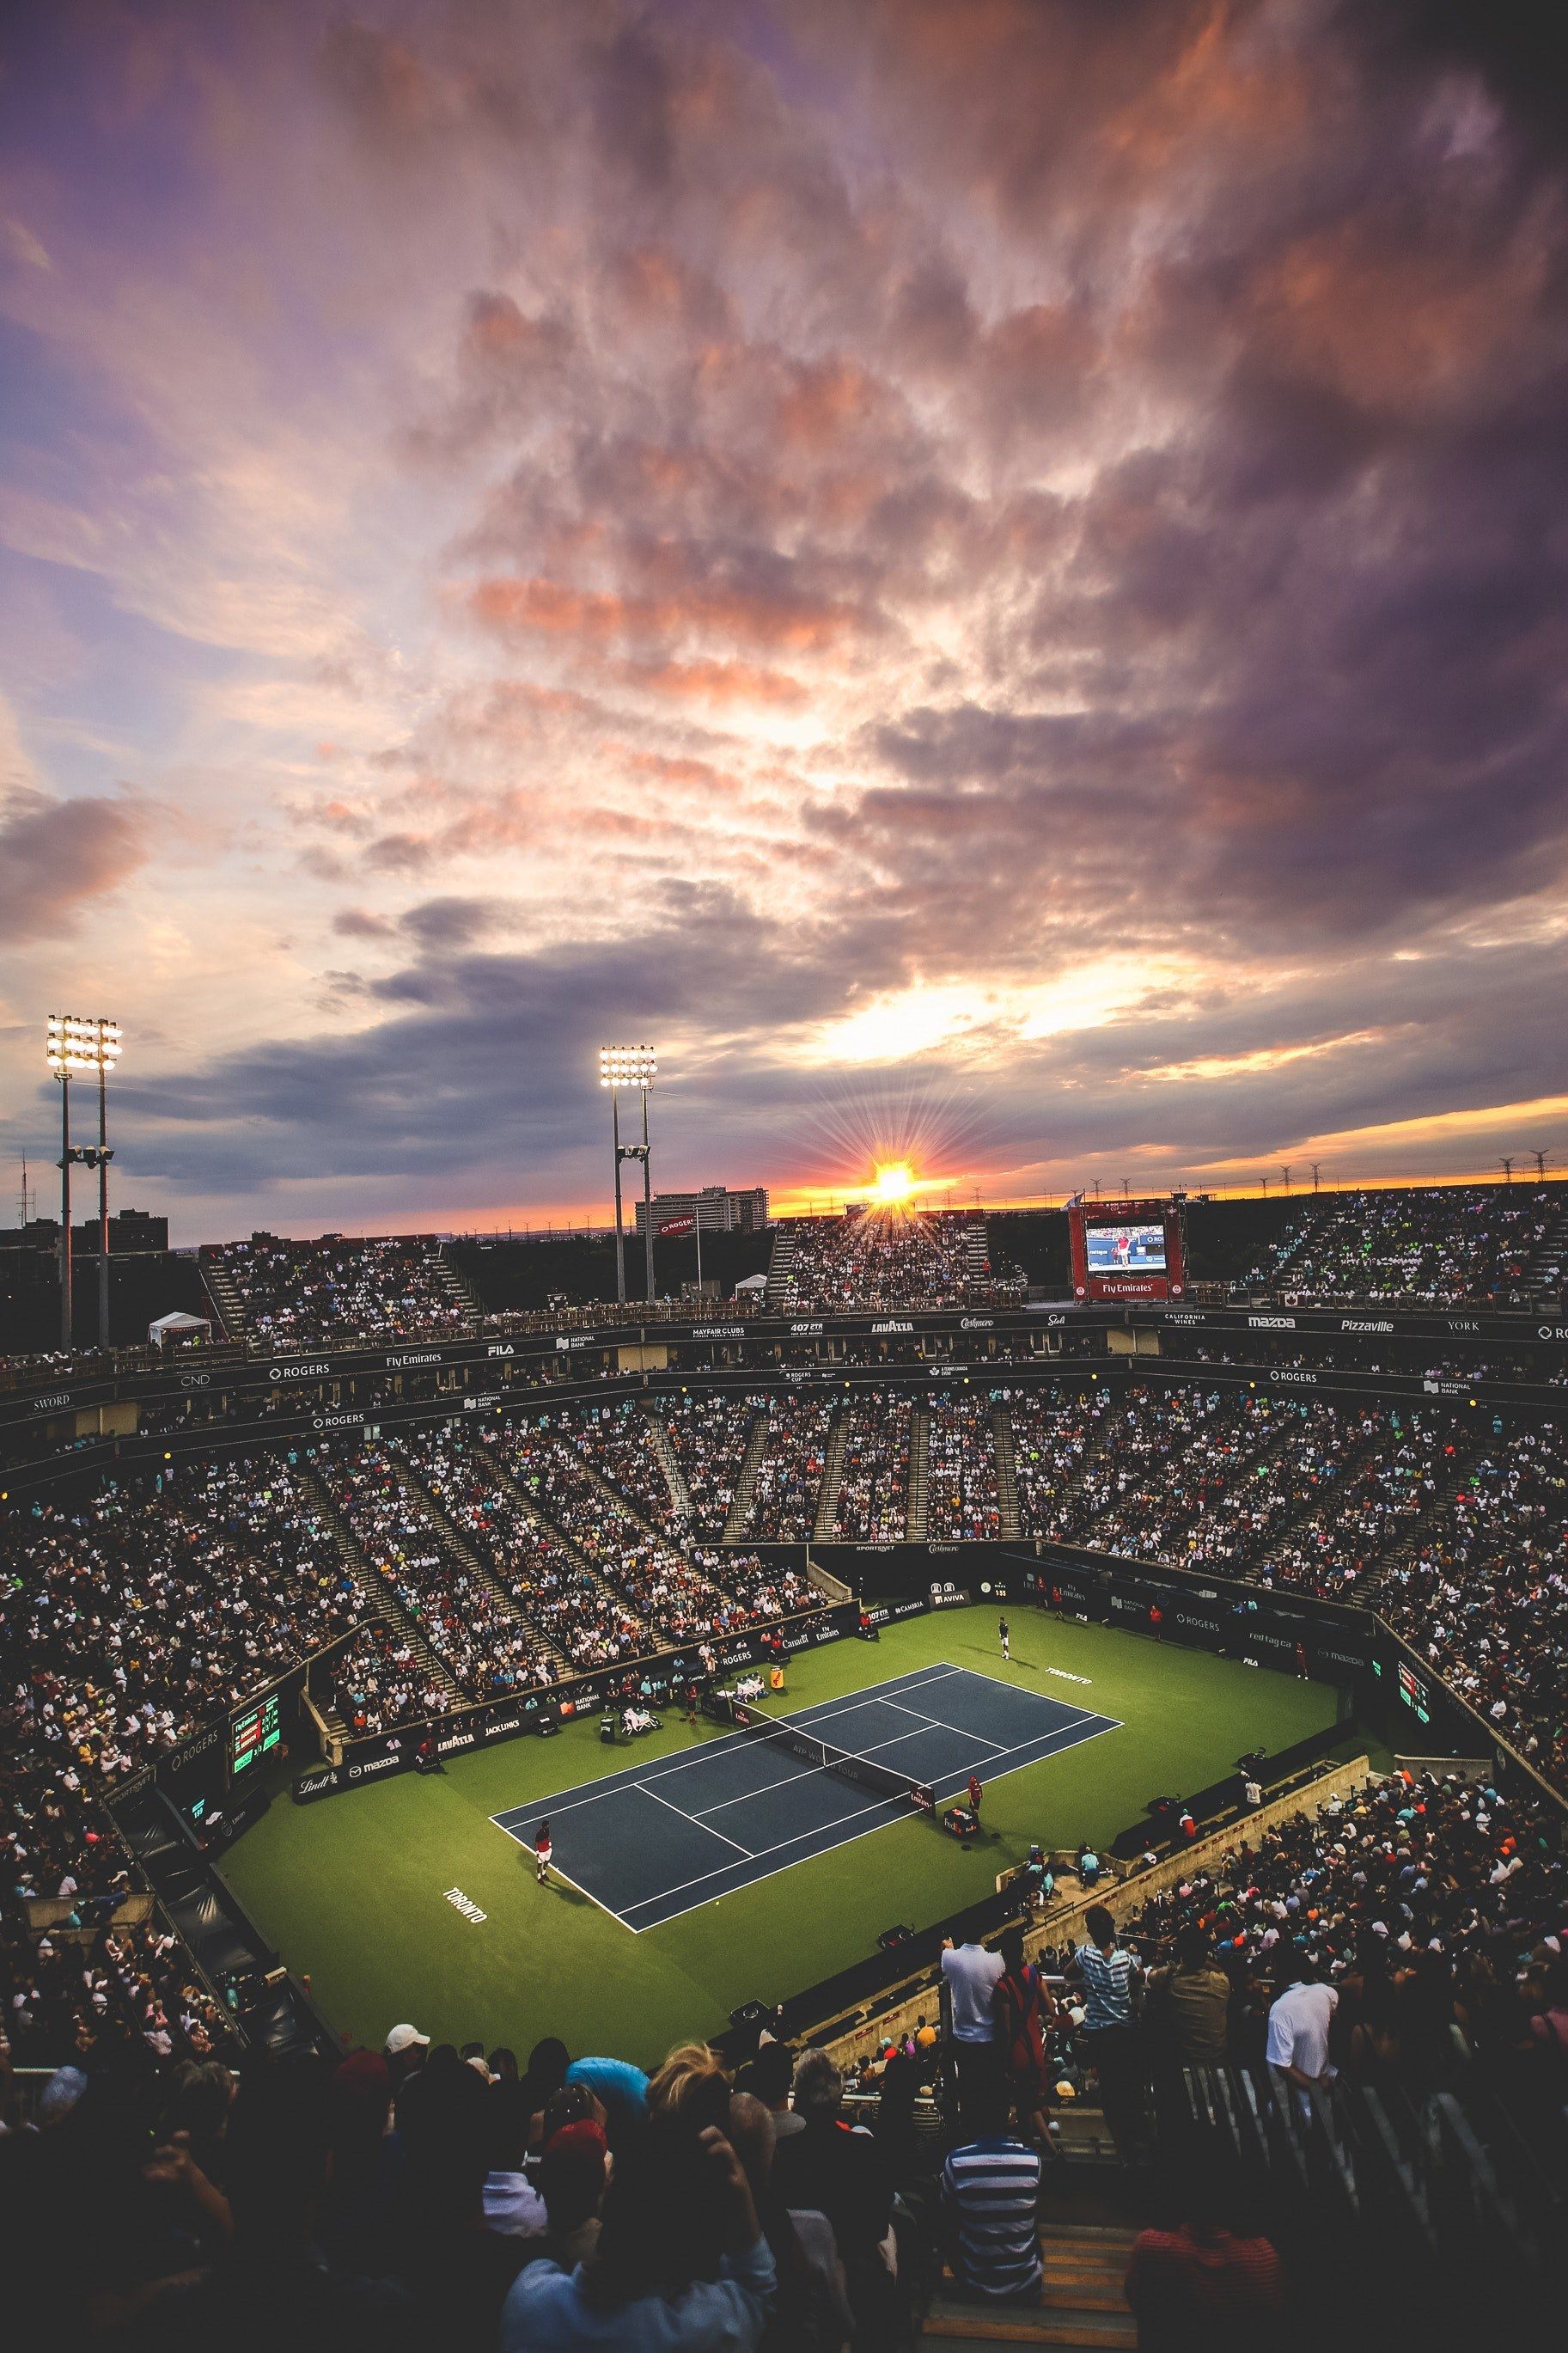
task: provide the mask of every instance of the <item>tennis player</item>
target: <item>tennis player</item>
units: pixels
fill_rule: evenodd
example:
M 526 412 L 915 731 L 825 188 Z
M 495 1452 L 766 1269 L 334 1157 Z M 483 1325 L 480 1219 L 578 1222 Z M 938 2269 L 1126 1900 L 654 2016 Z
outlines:
M 967 1784 L 967 1796 L 970 1811 L 978 1819 L 983 1799 L 983 1786 L 977 1775 L 972 1772 Z
M 534 1842 L 536 1861 L 536 1883 L 543 1886 L 547 1882 L 552 1852 L 552 1844 L 548 1819 L 539 1824 Z
M 999 1636 L 1001 1653 L 1004 1662 L 1010 1662 L 1010 1630 L 1005 1616 L 999 1620 Z

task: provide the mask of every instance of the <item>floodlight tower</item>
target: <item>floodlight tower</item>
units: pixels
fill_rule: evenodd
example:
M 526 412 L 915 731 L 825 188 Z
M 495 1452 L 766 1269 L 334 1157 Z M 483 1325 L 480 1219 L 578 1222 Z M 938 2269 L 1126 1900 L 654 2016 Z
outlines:
M 122 1048 L 120 1025 L 102 1017 L 47 1016 L 46 1053 L 49 1067 L 61 1086 L 61 1227 L 59 1250 L 62 1345 L 68 1350 L 73 1345 L 73 1274 L 69 1169 L 79 1162 L 98 1169 L 100 1183 L 99 1331 L 100 1345 L 107 1346 L 109 1338 L 109 1246 L 108 1165 L 113 1155 L 107 1145 L 106 1080 Z M 97 1146 L 73 1147 L 70 1143 L 69 1085 L 75 1071 L 96 1071 L 99 1088 L 99 1141 Z
M 622 1177 L 622 1162 L 628 1159 L 642 1162 L 646 1261 L 646 1293 L 649 1303 L 654 1299 L 654 1266 L 648 1118 L 648 1090 L 658 1067 L 654 1050 L 645 1045 L 627 1048 L 602 1047 L 599 1055 L 599 1083 L 611 1092 L 615 1172 L 615 1214 L 616 1261 L 617 1300 L 624 1303 L 626 1297 Z M 619 1128 L 618 1098 L 621 1087 L 637 1087 L 640 1097 L 642 1135 L 640 1144 L 622 1145 Z

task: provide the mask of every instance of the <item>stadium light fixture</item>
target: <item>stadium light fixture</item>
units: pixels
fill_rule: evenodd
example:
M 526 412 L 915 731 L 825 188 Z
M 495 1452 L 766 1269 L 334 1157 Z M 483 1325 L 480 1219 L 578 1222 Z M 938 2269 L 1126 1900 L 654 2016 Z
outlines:
M 611 1094 L 615 1174 L 615 1214 L 617 1300 L 624 1303 L 626 1296 L 626 1282 L 622 1164 L 626 1159 L 641 1160 L 643 1176 L 647 1297 L 651 1303 L 654 1296 L 653 1234 L 648 1117 L 648 1091 L 659 1067 L 654 1049 L 643 1045 L 633 1047 L 602 1047 L 599 1051 L 599 1084 Z M 640 1096 L 642 1143 L 623 1145 L 620 1139 L 618 1103 L 621 1088 L 636 1088 Z
M 100 1178 L 100 1343 L 107 1347 L 109 1338 L 107 1169 L 110 1157 L 106 1134 L 106 1079 L 122 1050 L 121 1025 L 101 1017 L 51 1014 L 47 1017 L 46 1054 L 48 1066 L 61 1087 L 61 1207 L 59 1252 L 62 1346 L 69 1351 L 73 1345 L 73 1273 L 69 1169 L 79 1160 L 98 1168 Z M 96 1072 L 100 1100 L 100 1135 L 98 1146 L 73 1149 L 70 1142 L 69 1092 L 72 1074 Z

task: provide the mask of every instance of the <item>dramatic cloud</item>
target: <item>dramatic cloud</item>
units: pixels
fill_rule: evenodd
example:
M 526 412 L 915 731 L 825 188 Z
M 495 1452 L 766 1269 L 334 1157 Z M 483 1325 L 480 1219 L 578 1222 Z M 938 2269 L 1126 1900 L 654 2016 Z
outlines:
M 14 393 L 0 427 L 0 675 L 19 730 L 0 801 L 0 1029 L 17 1151 L 48 1116 L 35 1035 L 47 999 L 87 995 L 127 1021 L 121 1166 L 192 1235 L 273 1224 L 443 1223 L 594 1202 L 603 1185 L 594 1047 L 621 1031 L 661 1045 L 663 1173 L 824 1190 L 873 1126 L 912 1101 L 942 1169 L 1017 1198 L 1097 1173 L 1229 1181 L 1311 1155 L 1340 1176 L 1473 1169 L 1534 1145 L 1568 1155 L 1560 1017 L 1568 951 L 1568 78 L 1560 27 L 1417 0 L 772 0 L 493 7 L 488 0 L 241 0 L 196 22 L 177 0 L 112 12 L 72 0 L 0 36 L 0 322 Z

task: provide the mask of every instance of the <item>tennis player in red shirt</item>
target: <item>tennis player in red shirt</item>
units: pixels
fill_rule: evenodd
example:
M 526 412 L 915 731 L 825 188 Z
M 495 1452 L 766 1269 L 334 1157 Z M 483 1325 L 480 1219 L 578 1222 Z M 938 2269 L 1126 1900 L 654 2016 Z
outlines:
M 546 1819 L 540 1823 L 534 1841 L 536 1860 L 536 1883 L 541 1885 L 546 1884 L 552 1853 L 552 1845 L 549 1823 Z

